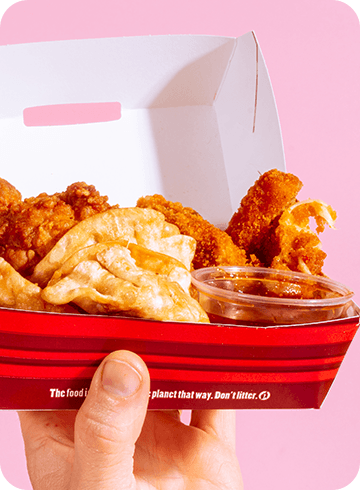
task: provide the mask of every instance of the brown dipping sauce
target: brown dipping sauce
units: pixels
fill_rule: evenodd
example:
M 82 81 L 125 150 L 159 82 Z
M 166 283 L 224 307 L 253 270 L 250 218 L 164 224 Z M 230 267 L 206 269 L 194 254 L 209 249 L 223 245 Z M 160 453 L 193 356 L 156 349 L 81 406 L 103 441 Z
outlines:
M 274 279 L 262 279 L 244 278 L 230 277 L 228 278 L 218 279 L 213 282 L 208 280 L 208 285 L 234 292 L 243 294 L 270 298 L 295 299 L 322 299 L 340 297 L 341 295 L 337 292 L 321 286 L 317 281 L 311 281 L 300 283 L 296 283 L 284 280 Z

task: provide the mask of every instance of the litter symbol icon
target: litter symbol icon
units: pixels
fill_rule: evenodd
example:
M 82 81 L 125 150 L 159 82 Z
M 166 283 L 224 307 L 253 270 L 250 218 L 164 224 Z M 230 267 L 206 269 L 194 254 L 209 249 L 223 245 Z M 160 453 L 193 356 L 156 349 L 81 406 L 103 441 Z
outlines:
M 263 401 L 269 399 L 271 395 L 269 391 L 263 391 L 259 393 L 258 398 Z

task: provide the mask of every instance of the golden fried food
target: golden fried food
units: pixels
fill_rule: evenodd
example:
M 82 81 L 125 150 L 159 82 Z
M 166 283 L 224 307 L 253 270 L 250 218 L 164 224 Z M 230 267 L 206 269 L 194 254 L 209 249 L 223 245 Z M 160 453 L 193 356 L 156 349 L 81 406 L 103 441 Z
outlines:
M 119 314 L 164 321 L 209 322 L 208 317 L 197 301 L 192 298 L 187 290 L 190 284 L 190 273 L 186 269 L 183 264 L 175 259 L 134 244 L 129 248 L 118 242 L 101 243 L 82 249 L 72 256 L 55 273 L 42 294 L 43 299 L 54 304 L 66 304 L 72 301 L 89 314 Z M 183 281 L 186 275 L 188 280 Z
M 181 233 L 193 237 L 196 241 L 196 248 L 193 265 L 195 269 L 212 266 L 225 265 L 245 265 L 249 263 L 243 250 L 235 245 L 229 235 L 216 227 L 204 219 L 195 211 L 189 207 L 185 207 L 180 203 L 167 201 L 162 195 L 154 195 L 140 198 L 137 202 L 137 207 L 157 210 L 165 216 L 166 221 L 177 226 Z
M 148 249 L 168 255 L 177 259 L 189 269 L 196 245 L 194 238 L 179 234 L 177 227 L 166 222 L 162 214 L 154 210 L 134 208 L 116 208 L 93 216 L 79 223 L 65 234 L 35 268 L 31 280 L 43 287 L 45 286 L 53 274 L 71 255 L 84 248 L 102 242 L 120 239 L 130 243 L 138 244 Z
M 24 278 L 9 264 L 2 258 L 0 258 L 0 307 L 28 310 L 37 311 L 41 311 L 64 312 L 70 310 L 66 307 L 62 306 L 55 306 L 44 301 L 41 297 L 41 288 Z
M 185 292 L 189 293 L 191 285 L 191 276 L 189 271 L 182 262 L 168 255 L 150 250 L 137 244 L 130 243 L 126 245 L 130 252 L 131 256 L 135 261 L 136 266 L 147 271 L 166 276 L 170 281 L 179 283 L 178 284 L 183 288 Z M 194 254 L 193 249 L 189 258 L 186 262 L 190 264 Z
M 231 218 L 226 231 L 232 239 L 234 243 L 245 250 L 248 256 L 252 254 L 256 255 L 262 264 L 269 265 L 268 255 L 267 250 L 272 246 L 270 238 L 274 229 L 277 225 L 277 221 L 284 210 L 296 202 L 296 197 L 302 186 L 301 181 L 295 176 L 289 173 L 282 172 L 276 169 L 273 169 L 260 176 L 260 177 L 249 190 L 247 194 L 242 200 L 239 208 Z
M 80 221 L 110 208 L 107 196 L 101 196 L 94 186 L 89 186 L 83 182 L 75 183 L 69 186 L 65 192 L 48 195 L 44 192 L 38 196 L 21 200 L 12 186 L 1 183 L 0 188 L 2 202 L 7 201 L 11 197 L 10 202 L 5 213 L 0 216 L 0 255 L 24 276 L 29 276 L 38 262 L 48 253 L 63 235 Z
M 11 184 L 4 179 L 0 179 L 0 256 L 2 256 L 4 251 L 4 247 L 1 243 L 1 238 L 4 234 L 8 225 L 8 221 L 7 217 L 9 209 L 14 205 L 20 203 L 22 199 L 21 193 Z
M 182 262 L 170 256 L 147 249 L 139 245 L 124 240 L 119 239 L 112 241 L 106 241 L 80 249 L 68 258 L 54 273 L 48 284 L 53 284 L 72 272 L 76 265 L 86 260 L 96 260 L 104 252 L 112 250 L 119 254 L 120 247 L 126 248 L 127 259 L 129 253 L 135 264 L 138 268 L 166 276 L 172 281 L 177 282 L 182 286 L 185 292 L 188 292 L 191 284 L 191 277 L 189 271 Z M 116 265 L 114 261 L 113 267 Z
M 190 269 L 226 265 L 256 265 L 321 275 L 325 254 L 322 250 L 319 235 L 327 225 L 333 228 L 336 214 L 331 207 L 320 201 L 311 200 L 298 202 L 297 195 L 303 184 L 296 176 L 273 169 L 261 176 L 249 190 L 238 210 L 232 217 L 226 231 L 222 231 L 201 217 L 196 211 L 177 202 L 171 202 L 159 195 L 141 197 L 134 208 L 121 208 L 109 205 L 106 197 L 100 195 L 94 187 L 81 182 L 70 185 L 65 192 L 52 195 L 43 194 L 23 200 L 20 193 L 6 181 L 0 178 L 0 307 L 17 308 L 40 311 L 73 312 L 72 304 L 86 313 L 124 315 L 159 320 L 198 322 L 209 322 L 208 317 L 196 300 L 192 290 Z M 317 226 L 314 232 L 310 226 L 310 218 L 314 219 Z
M 7 212 L 10 207 L 14 204 L 21 202 L 22 198 L 21 193 L 11 184 L 4 179 L 0 178 L 0 221 L 2 215 Z
M 319 233 L 323 232 L 326 224 L 333 229 L 336 216 L 336 212 L 328 205 L 318 200 L 310 200 L 299 202 L 285 210 L 279 220 L 273 239 L 280 253 L 274 257 L 271 264 L 271 268 L 292 270 L 315 275 L 321 275 L 324 261 L 326 254 L 321 248 L 321 242 L 318 236 Z M 310 226 L 310 217 L 314 218 L 317 225 L 314 232 Z

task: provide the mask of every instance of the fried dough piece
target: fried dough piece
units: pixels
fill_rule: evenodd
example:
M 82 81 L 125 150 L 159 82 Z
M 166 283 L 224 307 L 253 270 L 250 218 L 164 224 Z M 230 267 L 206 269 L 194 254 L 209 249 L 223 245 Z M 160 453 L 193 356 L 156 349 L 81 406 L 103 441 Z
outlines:
M 188 270 L 182 262 L 170 256 L 147 249 L 137 244 L 126 242 L 126 240 L 115 240 L 100 243 L 81 249 L 75 253 L 58 269 L 54 273 L 48 285 L 52 285 L 71 273 L 80 262 L 92 260 L 98 260 L 106 267 L 101 260 L 105 252 L 108 256 L 110 252 L 116 254 L 113 261 L 113 268 L 117 263 L 121 263 L 121 258 L 125 253 L 127 261 L 131 259 L 138 268 L 162 275 L 166 276 L 172 281 L 177 282 L 181 285 L 185 292 L 189 293 L 189 289 L 191 284 L 191 276 Z M 126 271 L 126 265 L 121 271 L 122 277 Z
M 179 283 L 178 284 L 183 288 L 185 292 L 189 293 L 191 285 L 191 276 L 188 270 L 182 262 L 170 256 L 147 249 L 139 245 L 129 243 L 127 246 L 130 252 L 131 256 L 135 261 L 136 266 L 142 269 L 167 277 L 170 281 Z M 114 260 L 113 267 L 117 264 Z M 191 252 L 191 257 L 193 256 L 193 252 Z M 187 263 L 191 262 L 190 258 Z
M 104 211 L 110 208 L 107 196 L 101 196 L 94 186 L 90 186 L 81 181 L 68 186 L 65 192 L 49 195 L 45 193 L 24 200 L 18 199 L 16 193 L 11 190 L 10 184 L 4 188 L 8 190 L 5 196 L 10 195 L 12 200 L 11 205 L 9 205 L 6 213 L 2 215 L 0 227 L 0 255 L 24 276 L 29 276 L 38 262 L 46 255 L 63 235 L 80 221 L 93 215 Z M 1 192 L 5 184 L 0 184 Z
M 309 199 L 295 204 L 286 210 L 280 218 L 278 227 L 275 232 L 275 240 L 277 240 L 280 252 L 272 261 L 271 267 L 279 269 L 286 269 L 316 275 L 322 275 L 322 268 L 326 254 L 321 248 L 321 244 L 318 234 L 324 231 L 326 224 L 331 228 L 335 228 L 334 223 L 336 219 L 336 212 L 328 205 L 321 201 Z M 317 226 L 314 232 L 310 226 L 310 217 L 314 218 Z
M 93 244 L 120 239 L 130 243 L 135 243 L 151 250 L 166 254 L 179 260 L 189 269 L 196 245 L 195 241 L 190 237 L 179 234 L 178 228 L 166 222 L 164 216 L 156 211 L 136 208 L 116 208 L 93 216 L 79 223 L 65 234 L 39 264 L 35 268 L 31 278 L 32 282 L 38 283 L 41 287 L 45 286 L 52 275 L 65 261 L 78 251 Z
M 179 228 L 180 232 L 195 239 L 197 244 L 195 254 L 193 261 L 193 267 L 196 269 L 204 267 L 223 265 L 246 265 L 248 262 L 244 251 L 235 245 L 230 237 L 223 231 L 219 229 L 207 221 L 191 208 L 185 207 L 180 203 L 167 201 L 162 195 L 157 195 L 142 197 L 137 202 L 137 207 L 141 208 L 154 209 L 164 214 L 166 221 L 175 225 Z
M 64 312 L 69 311 L 67 307 L 53 305 L 48 303 L 41 298 L 41 289 L 37 286 L 24 278 L 9 264 L 2 258 L 0 258 L 0 307 L 37 311 L 41 311 Z
M 184 290 L 190 285 L 190 274 L 183 265 L 175 259 L 162 254 L 147 250 L 135 244 L 128 248 L 116 242 L 96 244 L 81 250 L 71 257 L 53 276 L 48 285 L 43 291 L 42 296 L 45 300 L 55 304 L 65 304 L 69 302 L 73 302 L 90 314 L 119 314 L 163 321 L 209 322 L 208 317 L 199 304 Z M 187 278 L 185 289 L 183 278 L 186 274 Z M 140 263 L 144 268 L 139 267 Z
M 282 172 L 276 169 L 272 169 L 261 176 L 248 191 L 247 195 L 242 200 L 239 209 L 235 212 L 230 221 L 226 230 L 231 237 L 234 243 L 245 250 L 248 255 L 255 254 L 258 258 L 265 266 L 269 265 L 266 251 L 269 244 L 269 238 L 277 225 L 277 221 L 284 210 L 288 207 L 296 202 L 296 197 L 302 186 L 301 181 L 295 176 L 289 173 Z

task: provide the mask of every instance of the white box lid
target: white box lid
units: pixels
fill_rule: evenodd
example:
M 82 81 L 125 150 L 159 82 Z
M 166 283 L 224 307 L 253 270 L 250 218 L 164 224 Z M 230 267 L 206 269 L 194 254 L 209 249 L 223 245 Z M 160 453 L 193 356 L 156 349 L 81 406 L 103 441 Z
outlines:
M 24 197 L 45 192 L 50 193 L 63 191 L 71 182 L 82 181 L 95 185 L 100 192 L 109 196 L 110 202 L 132 207 L 141 195 L 160 193 L 170 200 L 178 201 L 195 209 L 214 224 L 226 224 L 247 190 L 260 174 L 271 168 L 286 170 L 281 133 L 273 92 L 266 67 L 255 34 L 251 32 L 237 38 L 206 36 L 151 36 L 62 41 L 0 46 L 0 176 L 8 180 L 20 190 Z M 121 118 L 111 121 L 69 125 L 25 126 L 23 111 L 35 107 L 67 104 L 94 104 L 99 102 L 121 103 Z

